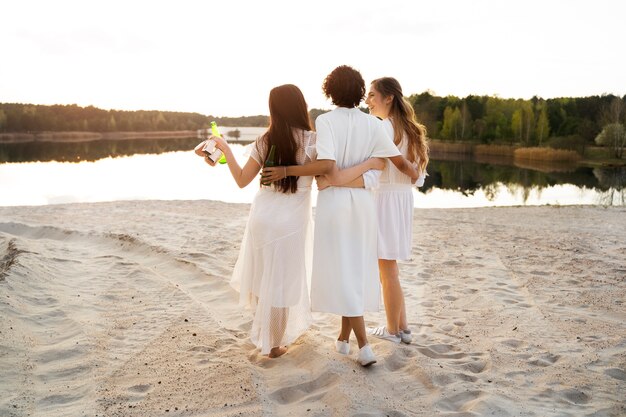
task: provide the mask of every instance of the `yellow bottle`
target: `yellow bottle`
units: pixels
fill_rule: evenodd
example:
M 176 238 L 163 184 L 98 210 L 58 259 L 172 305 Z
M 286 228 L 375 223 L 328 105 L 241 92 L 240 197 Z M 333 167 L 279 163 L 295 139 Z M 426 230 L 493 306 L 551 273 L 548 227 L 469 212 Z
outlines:
M 217 125 L 215 121 L 212 121 L 210 125 L 211 125 L 211 130 L 213 135 L 221 138 L 222 137 L 218 129 Z M 217 161 L 221 164 L 225 164 L 228 162 L 227 161 L 224 154 L 222 154 L 221 158 Z

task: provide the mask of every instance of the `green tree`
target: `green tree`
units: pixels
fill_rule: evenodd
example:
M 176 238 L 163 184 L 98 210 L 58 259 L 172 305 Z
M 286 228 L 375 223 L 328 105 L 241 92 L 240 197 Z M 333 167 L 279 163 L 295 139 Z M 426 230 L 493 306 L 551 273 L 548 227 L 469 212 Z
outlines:
M 443 123 L 442 125 L 441 134 L 442 138 L 447 139 L 451 139 L 455 140 L 459 139 L 459 137 L 461 130 L 461 113 L 457 106 L 453 109 L 449 106 L 447 106 L 444 111 Z
M 609 146 L 613 149 L 614 154 L 616 158 L 621 159 L 623 155 L 624 148 L 626 145 L 626 130 L 623 124 L 619 123 L 611 123 L 606 125 L 598 136 L 596 137 L 595 142 L 600 145 Z
M 426 91 L 417 95 L 415 94 L 408 97 L 408 100 L 413 107 L 417 120 L 425 126 L 430 137 L 441 137 L 439 130 L 443 115 L 443 109 L 440 109 L 440 103 L 444 100 L 440 97 L 436 97 L 431 91 Z
M 544 139 L 545 139 L 549 136 L 550 130 L 549 122 L 546 107 L 544 103 L 538 105 L 540 109 L 535 128 L 535 136 L 538 142 L 538 145 L 541 146 Z
M 168 128 L 168 124 L 163 112 L 158 112 L 158 113 L 153 124 L 157 130 L 167 130 Z
M 460 111 L 461 130 L 460 135 L 461 139 L 464 139 L 469 136 L 471 130 L 472 118 L 469 109 L 468 105 L 464 99 Z
M 513 135 L 516 140 L 520 142 L 522 141 L 523 123 L 523 119 L 522 110 L 518 108 L 513 114 L 511 120 L 511 128 Z
M 0 131 L 4 131 L 6 130 L 7 118 L 6 114 L 3 109 L 0 109 Z
M 117 123 L 114 115 L 112 113 L 111 115 L 108 122 L 107 129 L 109 131 L 116 131 L 117 129 Z
M 530 101 L 523 101 L 521 106 L 523 122 L 523 143 L 527 146 L 531 145 L 531 141 L 534 128 L 535 124 L 535 117 L 532 104 Z

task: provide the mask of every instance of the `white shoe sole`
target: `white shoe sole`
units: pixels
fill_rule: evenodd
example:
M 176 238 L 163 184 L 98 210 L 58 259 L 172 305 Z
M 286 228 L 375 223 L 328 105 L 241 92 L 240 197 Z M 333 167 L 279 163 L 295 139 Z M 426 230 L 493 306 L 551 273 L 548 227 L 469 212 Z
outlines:
M 362 362 L 359 360 L 360 365 L 364 367 L 368 367 L 373 364 L 377 362 L 376 358 L 365 362 Z

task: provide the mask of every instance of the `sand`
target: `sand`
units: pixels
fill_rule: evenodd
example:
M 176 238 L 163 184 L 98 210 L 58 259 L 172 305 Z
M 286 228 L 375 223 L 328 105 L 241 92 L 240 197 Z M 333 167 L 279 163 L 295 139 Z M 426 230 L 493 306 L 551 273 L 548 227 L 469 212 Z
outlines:
M 379 362 L 366 370 L 355 363 L 356 341 L 352 339 L 352 357 L 339 356 L 332 348 L 339 322 L 335 316 L 316 313 L 314 325 L 278 360 L 261 356 L 247 338 L 252 316 L 237 306 L 237 295 L 228 284 L 250 205 L 202 201 L 135 201 L 125 202 L 0 208 L 0 416 L 565 416 L 626 416 L 626 209 L 593 207 L 538 207 L 414 210 L 414 260 L 400 265 L 414 344 L 401 346 L 371 338 Z M 366 315 L 368 325 L 383 324 L 384 313 Z

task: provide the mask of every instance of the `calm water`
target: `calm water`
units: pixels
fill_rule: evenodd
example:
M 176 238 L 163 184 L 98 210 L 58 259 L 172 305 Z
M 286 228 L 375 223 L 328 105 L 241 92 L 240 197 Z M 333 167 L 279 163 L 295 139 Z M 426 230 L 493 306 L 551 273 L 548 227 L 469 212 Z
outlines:
M 185 139 L 91 142 L 76 144 L 26 144 L 18 146 L 3 146 L 0 154 L 0 200 L 0 205 L 7 206 L 150 199 L 173 200 L 209 199 L 249 204 L 258 188 L 257 180 L 242 190 L 237 187 L 226 165 L 211 167 L 190 151 L 199 140 L 193 138 Z M 568 205 L 573 204 L 626 205 L 626 170 L 544 166 L 526 167 L 512 166 L 512 161 L 501 160 L 481 161 L 439 159 L 435 156 L 428 167 L 429 176 L 423 188 L 415 191 L 415 206 L 425 208 L 504 206 L 517 205 Z M 265 130 L 258 128 L 239 128 L 243 139 L 252 139 Z M 232 145 L 237 159 L 242 165 L 248 159 L 243 145 Z M 35 160 L 45 162 L 5 162 Z

